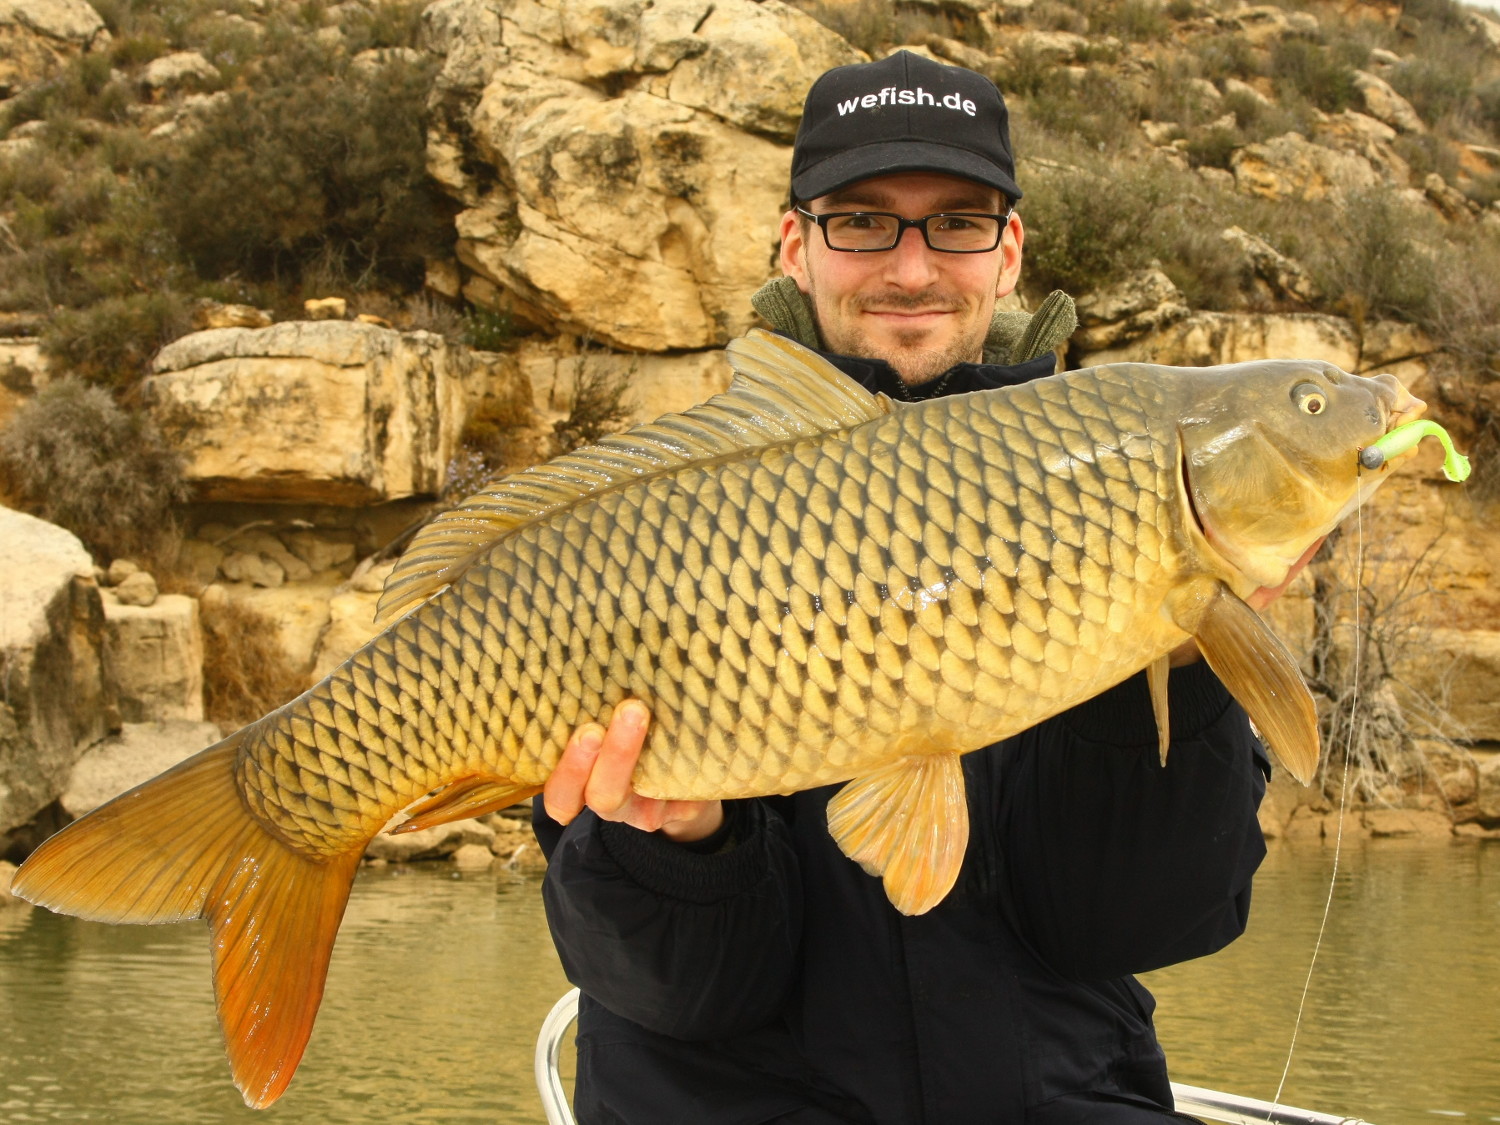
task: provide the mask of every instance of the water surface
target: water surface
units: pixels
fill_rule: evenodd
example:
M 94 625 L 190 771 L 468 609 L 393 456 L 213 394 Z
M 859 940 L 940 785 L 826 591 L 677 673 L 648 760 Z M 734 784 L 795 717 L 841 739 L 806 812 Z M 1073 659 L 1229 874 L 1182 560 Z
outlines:
M 537 880 L 501 872 L 457 875 L 442 865 L 362 871 L 334 954 L 324 1005 L 307 1055 L 286 1097 L 265 1114 L 245 1109 L 229 1080 L 211 1005 L 206 931 L 199 923 L 160 927 L 100 926 L 33 910 L 0 910 L 0 1125 L 41 1122 L 110 1122 L 116 1125 L 366 1125 L 371 1122 L 536 1125 L 543 1120 L 530 1075 L 535 1032 L 549 1007 L 567 987 L 546 934 Z M 1500 1121 L 1500 847 L 1495 844 L 1379 841 L 1346 848 L 1283 1099 L 1285 1103 L 1364 1117 L 1378 1125 L 1426 1125 L 1443 1120 Z M 1331 847 L 1274 845 L 1258 880 L 1250 933 L 1218 956 L 1154 974 L 1147 981 L 1160 999 L 1158 1026 L 1178 1080 L 1270 1100 L 1280 1079 L 1329 883 Z

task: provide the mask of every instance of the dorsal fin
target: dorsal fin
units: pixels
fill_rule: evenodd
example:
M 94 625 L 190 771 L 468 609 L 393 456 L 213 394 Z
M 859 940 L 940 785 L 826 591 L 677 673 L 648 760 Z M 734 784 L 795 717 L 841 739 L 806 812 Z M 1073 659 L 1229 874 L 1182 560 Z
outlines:
M 387 581 L 375 617 L 382 623 L 421 603 L 458 577 L 480 553 L 502 536 L 592 494 L 652 474 L 694 462 L 852 426 L 892 411 L 890 400 L 867 391 L 819 355 L 794 341 L 757 329 L 725 347 L 735 376 L 728 390 L 683 413 L 671 414 L 607 438 L 592 446 L 498 479 L 427 525 L 418 533 Z

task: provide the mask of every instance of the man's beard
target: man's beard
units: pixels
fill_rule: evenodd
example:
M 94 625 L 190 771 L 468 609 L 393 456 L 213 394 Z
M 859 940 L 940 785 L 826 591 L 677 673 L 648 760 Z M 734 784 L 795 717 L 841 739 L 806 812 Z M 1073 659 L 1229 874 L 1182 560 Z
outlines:
M 824 345 L 834 352 L 886 361 L 906 385 L 917 386 L 935 379 L 956 364 L 980 359 L 987 325 L 950 340 L 944 346 L 924 346 L 923 341 L 931 335 L 927 330 L 895 331 L 891 342 L 878 342 L 842 323 L 836 326 L 826 325 L 818 314 L 814 292 L 813 309 Z M 858 297 L 852 303 L 855 313 L 873 309 L 884 311 L 961 311 L 964 305 L 930 291 L 914 295 L 886 295 L 878 297 Z

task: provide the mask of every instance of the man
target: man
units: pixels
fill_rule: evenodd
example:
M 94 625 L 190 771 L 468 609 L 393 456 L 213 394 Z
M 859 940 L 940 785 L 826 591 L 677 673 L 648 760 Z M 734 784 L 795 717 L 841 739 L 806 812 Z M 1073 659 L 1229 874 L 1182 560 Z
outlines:
M 580 728 L 538 802 L 537 832 L 552 860 L 544 890 L 553 935 L 569 977 L 581 986 L 577 1110 L 581 1123 L 716 1123 L 1142 1123 L 1176 1119 L 1148 993 L 1129 975 L 1220 949 L 1244 929 L 1252 875 L 1265 851 L 1255 818 L 1267 767 L 1243 713 L 1189 648 L 1170 677 L 1171 767 L 1161 766 L 1144 674 L 1015 738 L 963 757 L 973 828 L 956 888 L 930 913 L 906 918 L 890 907 L 880 882 L 842 855 L 826 831 L 826 805 L 837 786 L 764 801 L 648 801 L 629 787 L 650 716 L 642 703 L 622 704 L 609 728 Z M 1055 338 L 1072 330 L 995 316 L 995 303 L 1017 284 L 1024 238 L 1004 101 L 988 79 L 903 52 L 883 61 L 831 70 L 811 88 L 793 156 L 792 204 L 781 223 L 781 278 L 756 297 L 775 327 L 813 346 L 864 385 L 905 401 L 1018 383 L 1052 372 Z

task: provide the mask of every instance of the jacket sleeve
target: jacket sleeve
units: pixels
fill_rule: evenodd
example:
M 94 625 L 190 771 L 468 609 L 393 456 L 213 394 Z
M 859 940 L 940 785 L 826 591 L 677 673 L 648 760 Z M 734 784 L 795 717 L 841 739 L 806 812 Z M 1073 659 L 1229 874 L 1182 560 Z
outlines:
M 727 822 L 715 851 L 696 850 L 627 826 L 605 822 L 587 810 L 563 830 L 536 805 L 533 822 L 550 862 L 542 891 L 551 932 L 568 979 L 612 1012 L 658 1033 L 685 1040 L 709 1040 L 753 1031 L 770 1021 L 780 1011 L 795 974 L 801 930 L 801 880 L 790 834 L 780 816 L 763 801 L 726 802 Z
M 1167 764 L 1162 766 L 1144 673 L 1018 737 L 1002 759 L 1003 783 L 998 787 L 1000 844 L 1016 914 L 1013 922 L 1043 959 L 1067 978 L 1100 980 L 1142 972 L 1217 951 L 1242 933 L 1248 917 L 1251 879 L 1266 851 L 1256 815 L 1270 767 L 1245 715 L 1202 661 L 1172 670 L 1168 683 L 1172 738 Z

